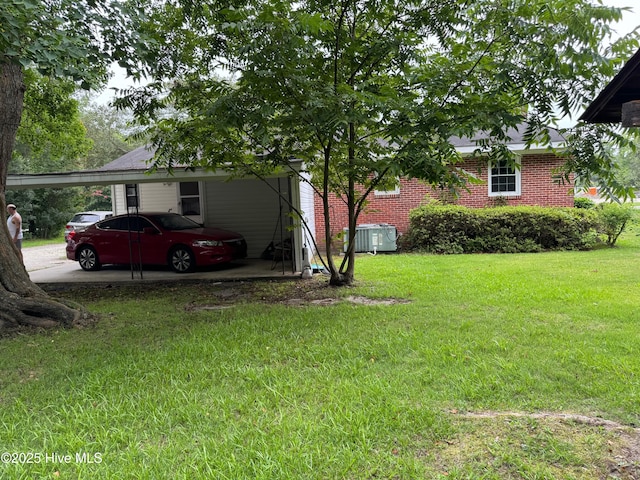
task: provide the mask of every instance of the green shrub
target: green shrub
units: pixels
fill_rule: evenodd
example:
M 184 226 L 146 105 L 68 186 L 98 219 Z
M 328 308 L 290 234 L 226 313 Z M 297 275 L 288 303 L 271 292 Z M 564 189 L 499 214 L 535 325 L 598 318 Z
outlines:
M 574 200 L 574 208 L 590 209 L 594 208 L 597 204 L 592 200 L 588 198 L 584 197 L 576 197 Z
M 582 250 L 591 248 L 597 239 L 596 229 L 600 224 L 596 212 L 586 209 L 531 207 L 505 207 L 481 209 L 474 209 L 458 206 L 444 206 L 431 204 L 414 209 L 410 214 L 410 226 L 407 234 L 402 237 L 401 246 L 408 250 L 445 254 L 458 253 L 499 253 L 536 252 L 548 250 Z
M 598 231 L 606 237 L 606 243 L 610 246 L 614 246 L 619 236 L 625 229 L 630 220 L 634 219 L 635 211 L 630 205 L 623 205 L 616 203 L 604 203 L 599 205 L 596 209 L 600 223 Z

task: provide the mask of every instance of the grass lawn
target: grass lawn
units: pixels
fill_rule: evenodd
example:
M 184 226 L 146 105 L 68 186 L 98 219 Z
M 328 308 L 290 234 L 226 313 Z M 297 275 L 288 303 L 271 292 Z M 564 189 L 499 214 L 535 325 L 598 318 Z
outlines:
M 436 256 L 402 255 L 361 256 L 357 265 L 358 285 L 344 289 L 329 288 L 317 278 L 309 282 L 245 282 L 214 284 L 116 287 L 98 290 L 85 287 L 56 294 L 80 300 L 101 319 L 88 327 L 0 338 L 0 451 L 0 478 L 15 479 L 550 479 L 640 478 L 640 230 L 629 230 L 614 249 L 536 254 Z
M 48 245 L 63 244 L 65 243 L 64 234 L 61 234 L 56 237 L 49 239 L 32 239 L 26 238 L 23 242 L 23 248 L 33 247 L 40 246 Z

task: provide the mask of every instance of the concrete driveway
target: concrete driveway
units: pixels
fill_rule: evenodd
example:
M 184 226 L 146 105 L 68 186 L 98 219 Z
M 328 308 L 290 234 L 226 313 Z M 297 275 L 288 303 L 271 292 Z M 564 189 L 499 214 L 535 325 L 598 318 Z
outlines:
M 37 284 L 49 284 L 62 283 L 66 284 L 99 283 L 105 283 L 109 284 L 148 281 L 172 281 L 197 280 L 220 281 L 243 280 L 262 278 L 294 278 L 299 275 L 291 271 L 291 264 L 285 265 L 284 270 L 281 262 L 274 266 L 271 261 L 248 259 L 234 262 L 230 264 L 200 269 L 193 273 L 179 274 L 173 272 L 167 267 L 144 267 L 142 272 L 136 271 L 132 272 L 129 266 L 106 266 L 96 272 L 87 272 L 82 270 L 77 262 L 66 259 L 65 244 L 23 248 L 23 254 L 25 267 L 32 281 Z

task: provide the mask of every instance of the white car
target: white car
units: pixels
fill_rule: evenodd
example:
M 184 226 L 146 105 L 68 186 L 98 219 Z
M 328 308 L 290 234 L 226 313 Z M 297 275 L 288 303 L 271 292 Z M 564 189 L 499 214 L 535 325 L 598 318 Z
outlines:
M 84 230 L 89 226 L 103 219 L 113 216 L 113 212 L 109 211 L 89 211 L 83 212 L 76 213 L 70 221 L 66 224 L 64 237 L 66 242 L 76 233 Z

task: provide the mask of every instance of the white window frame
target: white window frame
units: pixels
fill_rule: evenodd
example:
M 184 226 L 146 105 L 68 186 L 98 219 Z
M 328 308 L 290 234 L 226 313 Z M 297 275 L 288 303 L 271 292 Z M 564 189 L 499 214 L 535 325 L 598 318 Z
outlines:
M 374 196 L 378 197 L 391 196 L 395 196 L 400 195 L 400 181 L 399 177 L 396 177 L 396 183 L 395 188 L 388 190 L 381 190 L 375 189 L 374 192 Z
M 521 195 L 521 158 L 517 157 L 515 160 L 515 166 L 513 166 L 514 172 L 506 174 L 504 175 L 513 175 L 515 178 L 515 190 L 511 191 L 503 191 L 493 192 L 493 184 L 494 176 L 492 173 L 493 166 L 490 160 L 488 164 L 488 197 L 513 197 Z M 495 176 L 501 176 L 500 174 Z
M 176 182 L 177 193 L 178 203 L 178 209 L 181 214 L 186 216 L 190 218 L 198 223 L 202 223 L 205 217 L 203 207 L 204 209 L 203 194 L 203 186 L 202 182 L 198 181 L 186 181 L 184 182 Z M 186 215 L 186 212 L 184 212 L 183 204 L 183 200 L 188 200 L 190 199 L 197 199 L 198 203 L 199 213 L 195 215 L 193 214 Z M 197 185 L 198 192 L 193 194 L 182 194 L 181 185 L 187 183 L 193 183 Z

